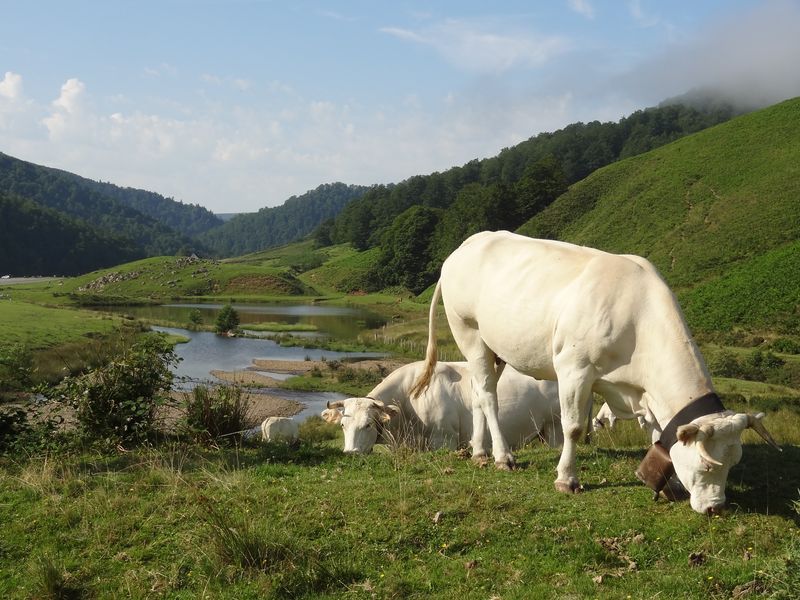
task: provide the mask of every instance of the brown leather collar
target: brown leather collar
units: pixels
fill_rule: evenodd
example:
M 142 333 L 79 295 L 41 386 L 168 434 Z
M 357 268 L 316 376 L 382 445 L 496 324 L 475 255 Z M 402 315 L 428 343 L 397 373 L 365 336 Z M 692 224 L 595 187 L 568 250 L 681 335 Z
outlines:
M 654 491 L 654 500 L 658 499 L 659 493 L 665 486 L 674 473 L 674 467 L 669 453 L 670 449 L 677 441 L 677 429 L 699 417 L 724 411 L 725 409 L 718 395 L 712 392 L 694 400 L 674 415 L 662 432 L 660 439 L 651 446 L 635 473 L 638 478 Z
M 724 411 L 726 410 L 717 394 L 713 391 L 694 400 L 674 415 L 674 416 L 662 431 L 659 442 L 668 452 L 677 440 L 677 429 L 681 426 L 689 423 L 699 417 Z

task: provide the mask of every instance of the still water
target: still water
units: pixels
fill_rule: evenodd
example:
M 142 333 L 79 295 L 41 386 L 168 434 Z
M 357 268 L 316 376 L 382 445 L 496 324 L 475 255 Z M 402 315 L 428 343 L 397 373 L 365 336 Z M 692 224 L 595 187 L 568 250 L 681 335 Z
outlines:
M 209 371 L 220 370 L 227 371 L 242 370 L 253 366 L 253 359 L 288 360 L 340 360 L 344 358 L 379 358 L 385 355 L 374 353 L 340 352 L 317 349 L 294 347 L 283 347 L 271 340 L 243 338 L 231 338 L 217 335 L 211 332 L 200 332 L 175 328 L 153 327 L 154 330 L 180 335 L 191 339 L 188 343 L 175 345 L 175 352 L 181 360 L 174 370 L 178 386 L 185 388 L 190 387 L 196 383 L 215 381 Z M 313 414 L 319 414 L 329 400 L 344 399 L 344 395 L 333 392 L 302 392 L 272 388 L 263 388 L 257 391 L 303 403 L 307 407 L 293 418 L 300 421 Z M 275 379 L 285 379 L 288 375 L 272 373 L 267 371 L 258 371 Z
M 385 322 L 384 318 L 361 309 L 311 304 L 241 304 L 233 303 L 233 307 L 240 316 L 240 325 L 244 330 L 249 323 L 275 322 L 286 324 L 301 324 L 314 325 L 320 334 L 342 339 L 354 339 L 362 330 L 381 327 Z M 223 304 L 181 304 L 174 304 L 139 306 L 114 306 L 97 308 L 102 311 L 127 314 L 138 318 L 154 320 L 167 320 L 177 323 L 190 323 L 190 313 L 198 310 L 204 324 L 213 325 Z

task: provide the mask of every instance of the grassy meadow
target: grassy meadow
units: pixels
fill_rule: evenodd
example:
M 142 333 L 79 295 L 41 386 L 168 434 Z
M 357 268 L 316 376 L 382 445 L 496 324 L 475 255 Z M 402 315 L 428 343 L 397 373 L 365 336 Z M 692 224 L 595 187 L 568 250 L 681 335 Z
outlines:
M 799 446 L 784 446 L 783 456 L 749 435 L 741 464 L 732 470 L 728 487 L 731 515 L 711 518 L 694 513 L 686 503 L 653 502 L 650 493 L 632 474 L 643 453 L 642 434 L 627 423 L 615 432 L 600 431 L 592 445 L 581 448 L 578 460 L 586 492 L 570 497 L 552 489 L 557 451 L 537 444 L 518 452 L 520 468 L 510 473 L 477 467 L 456 453 L 441 451 L 428 453 L 381 447 L 370 456 L 345 457 L 325 426 L 303 427 L 305 441 L 295 449 L 265 443 L 212 449 L 172 442 L 122 453 L 99 454 L 88 451 L 0 459 L 0 515 L 4 534 L 0 540 L 0 596 L 7 598 L 650 598 L 672 596 L 689 598 L 796 597 L 800 576 L 796 566 L 800 556 Z

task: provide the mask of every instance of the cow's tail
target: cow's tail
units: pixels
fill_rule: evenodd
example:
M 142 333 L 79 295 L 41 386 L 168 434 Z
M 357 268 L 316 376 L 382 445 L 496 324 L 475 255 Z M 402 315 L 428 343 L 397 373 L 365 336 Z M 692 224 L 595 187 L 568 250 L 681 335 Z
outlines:
M 416 398 L 429 386 L 437 361 L 436 319 L 438 303 L 441 297 L 441 281 L 438 281 L 433 294 L 429 311 L 429 333 L 423 372 L 416 381 L 410 391 L 411 398 Z

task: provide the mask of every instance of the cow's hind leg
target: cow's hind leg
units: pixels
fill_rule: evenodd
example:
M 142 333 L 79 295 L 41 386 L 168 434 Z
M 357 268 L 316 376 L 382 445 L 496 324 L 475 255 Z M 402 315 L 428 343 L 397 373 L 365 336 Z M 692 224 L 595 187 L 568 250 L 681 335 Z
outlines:
M 577 372 L 569 367 L 560 369 L 556 366 L 559 384 L 559 397 L 561 409 L 561 423 L 564 436 L 562 451 L 557 469 L 557 477 L 555 484 L 556 490 L 567 493 L 575 493 L 583 490 L 577 477 L 576 464 L 577 443 L 583 432 L 589 410 L 587 399 L 591 393 L 593 381 L 587 372 Z
M 503 469 L 511 469 L 514 465 L 514 458 L 506 441 L 499 427 L 497 393 L 497 383 L 501 369 L 496 366 L 494 353 L 481 343 L 482 351 L 479 356 L 468 357 L 471 375 L 473 430 L 472 444 L 473 450 L 473 460 L 480 461 L 486 458 L 485 443 L 485 432 L 488 427 L 492 443 L 492 453 L 497 467 Z
M 497 356 L 484 342 L 478 329 L 471 323 L 466 321 L 450 311 L 446 302 L 445 309 L 453 336 L 458 346 L 468 363 L 471 377 L 472 409 L 473 426 L 471 443 L 473 450 L 473 460 L 483 462 L 486 457 L 485 432 L 488 427 L 492 442 L 492 452 L 497 468 L 510 469 L 514 467 L 514 458 L 499 426 L 497 395 L 497 381 L 505 365 L 497 362 Z

